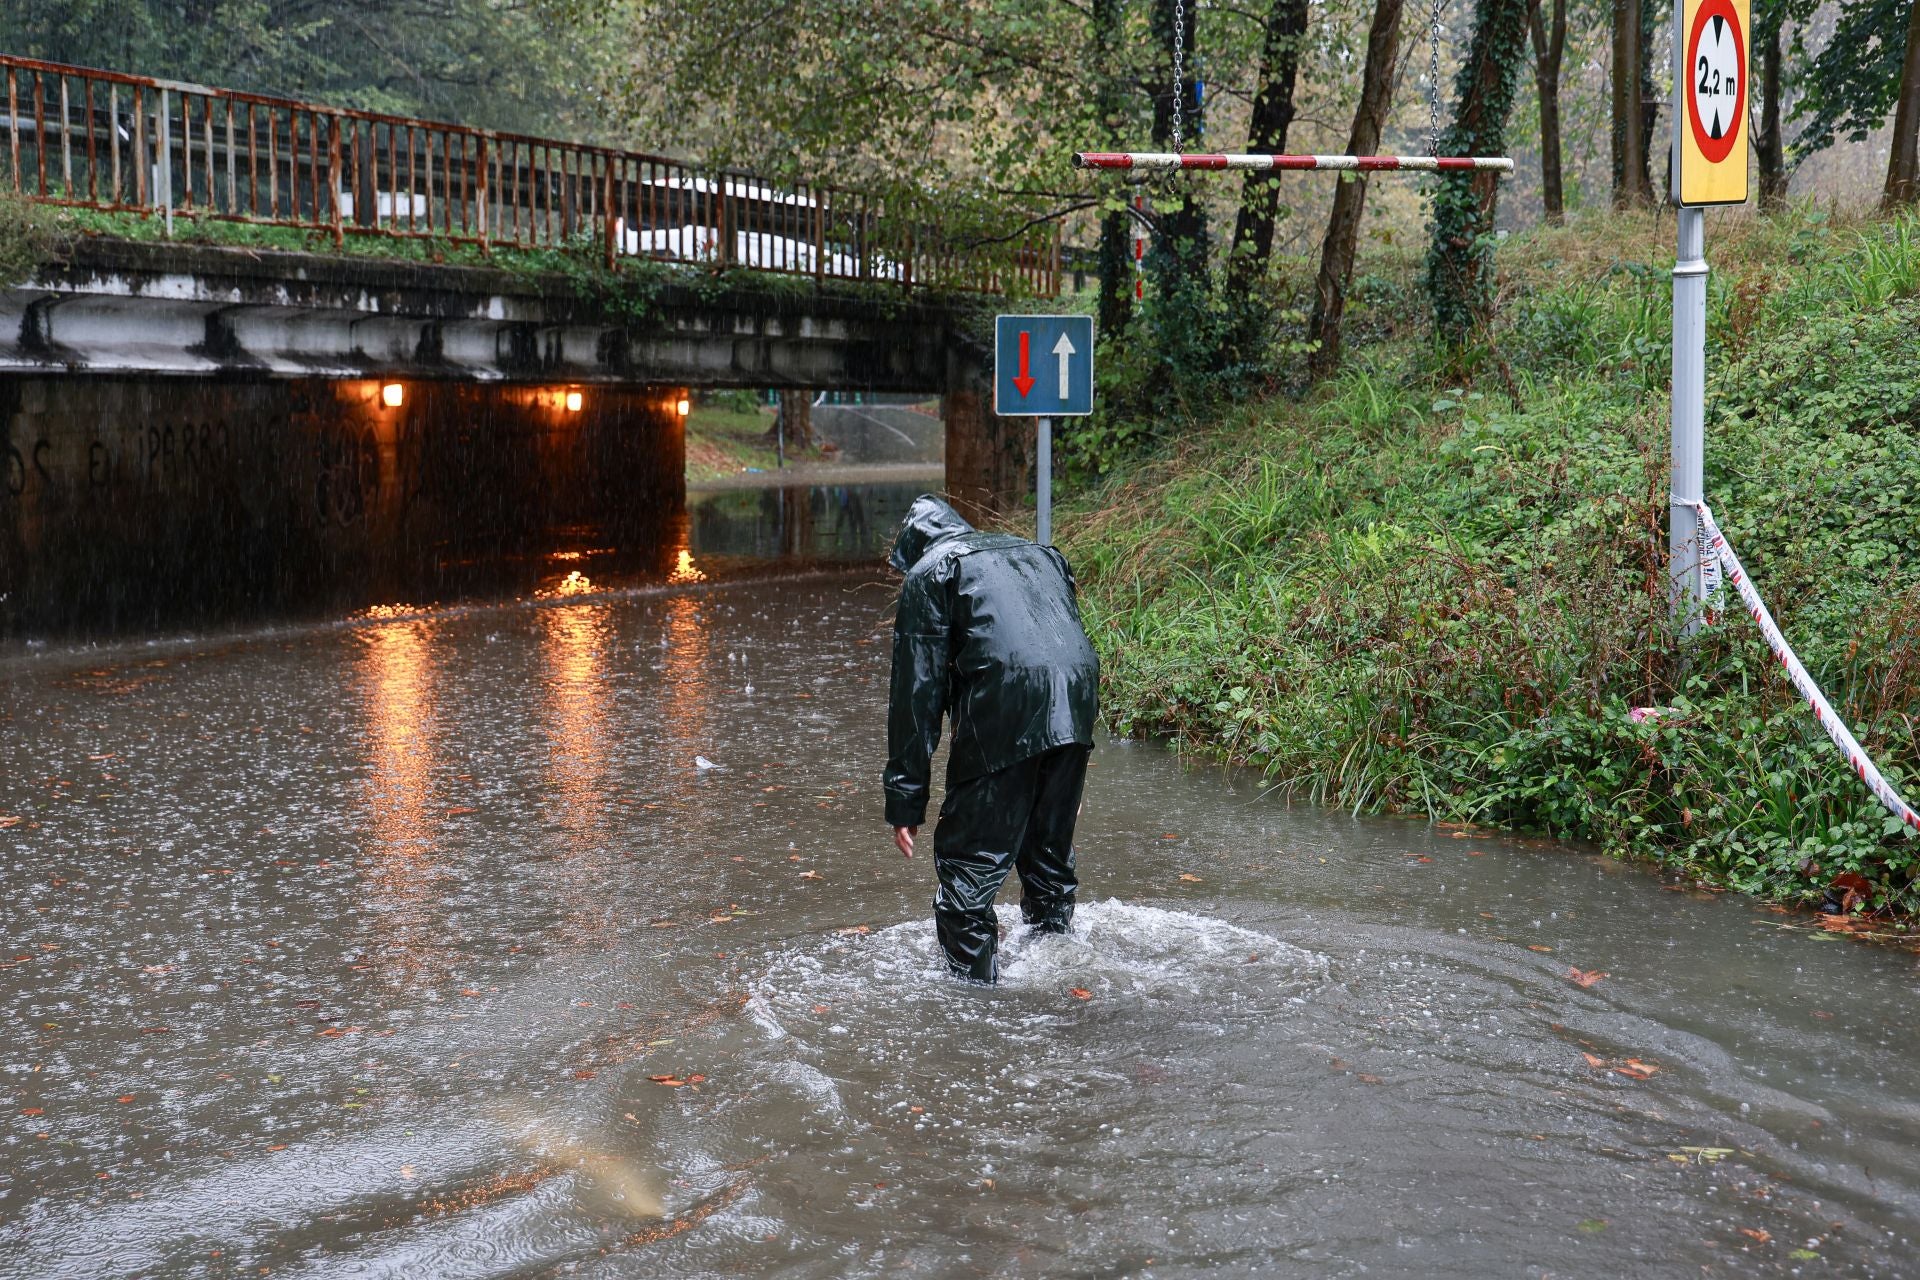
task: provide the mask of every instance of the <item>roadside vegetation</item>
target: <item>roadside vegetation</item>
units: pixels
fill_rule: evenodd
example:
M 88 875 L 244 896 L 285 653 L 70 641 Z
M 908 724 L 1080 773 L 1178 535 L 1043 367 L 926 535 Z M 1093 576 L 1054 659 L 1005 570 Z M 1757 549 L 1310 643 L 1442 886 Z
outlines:
M 1601 214 L 1515 236 L 1500 249 L 1497 317 L 1467 357 L 1435 346 L 1421 323 L 1420 265 L 1410 254 L 1365 260 L 1349 305 L 1346 366 L 1304 396 L 1286 387 L 1198 417 L 1171 411 L 1155 432 L 1176 441 L 1060 519 L 1103 655 L 1106 714 L 1121 733 L 1168 734 L 1202 755 L 1249 765 L 1302 798 L 1366 812 L 1403 811 L 1593 841 L 1614 852 L 1657 858 L 1705 880 L 1783 900 L 1912 915 L 1920 906 L 1920 845 L 1849 774 L 1727 590 L 1718 620 L 1688 645 L 1669 634 L 1664 542 L 1672 216 Z M 1805 205 L 1771 218 L 1712 218 L 1707 493 L 1722 524 L 1805 663 L 1898 787 L 1920 789 L 1920 216 L 1851 220 Z

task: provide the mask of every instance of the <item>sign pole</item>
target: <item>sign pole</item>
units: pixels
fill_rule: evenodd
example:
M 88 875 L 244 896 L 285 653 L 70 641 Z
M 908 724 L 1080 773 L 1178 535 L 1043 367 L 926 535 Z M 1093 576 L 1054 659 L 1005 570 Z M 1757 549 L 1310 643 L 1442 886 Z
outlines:
M 1674 610 L 1682 637 L 1692 636 L 1699 628 L 1704 614 L 1703 545 L 1699 535 L 1698 503 L 1703 500 L 1705 359 L 1708 266 L 1704 258 L 1704 209 L 1684 206 L 1677 209 L 1677 256 L 1673 273 L 1669 560 Z
M 1036 477 L 1037 505 L 1037 541 L 1042 545 L 1052 545 L 1052 520 L 1051 516 L 1052 494 L 1051 470 L 1052 464 L 1052 418 L 1047 416 L 1037 418 L 1038 431 Z

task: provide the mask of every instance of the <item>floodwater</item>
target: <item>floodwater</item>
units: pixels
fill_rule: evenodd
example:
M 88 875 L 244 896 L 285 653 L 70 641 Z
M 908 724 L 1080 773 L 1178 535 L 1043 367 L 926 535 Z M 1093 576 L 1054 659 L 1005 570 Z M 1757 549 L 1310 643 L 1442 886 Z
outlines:
M 14 647 L 0 667 L 0 1276 L 1350 1276 L 1908 1275 L 1920 1210 L 1919 1005 L 1912 958 L 1786 928 L 1793 920 L 1564 847 L 1291 807 L 1250 779 L 1182 765 L 1156 745 L 1105 742 L 1096 754 L 1082 828 L 1083 901 L 1073 937 L 1024 938 L 1008 910 L 1003 985 L 990 991 L 945 980 L 932 947 L 930 866 L 891 849 L 878 796 L 890 589 L 878 568 L 704 582 L 691 551 L 679 584 L 583 590 L 564 561 L 526 598 L 92 648 Z

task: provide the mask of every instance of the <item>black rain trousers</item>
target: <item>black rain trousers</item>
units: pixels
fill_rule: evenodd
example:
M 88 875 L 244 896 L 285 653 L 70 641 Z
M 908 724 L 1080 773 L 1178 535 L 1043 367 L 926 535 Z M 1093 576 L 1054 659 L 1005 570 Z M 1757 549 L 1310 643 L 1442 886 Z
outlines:
M 1008 767 L 949 786 L 934 834 L 935 868 L 938 880 L 934 911 L 938 938 L 954 974 L 987 984 L 997 980 L 997 928 L 993 907 L 995 896 L 1011 869 L 1018 872 L 1022 887 L 1022 914 L 1026 923 L 1043 932 L 1066 932 L 1073 916 L 1076 887 L 1073 839 L 1091 749 L 1078 744 L 1060 747 L 1020 761 Z

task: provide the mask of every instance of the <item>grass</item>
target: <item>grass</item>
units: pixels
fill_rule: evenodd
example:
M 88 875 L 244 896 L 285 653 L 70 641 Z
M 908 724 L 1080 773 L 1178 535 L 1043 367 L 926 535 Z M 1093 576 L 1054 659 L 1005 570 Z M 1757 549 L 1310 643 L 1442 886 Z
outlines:
M 748 470 L 773 471 L 781 464 L 774 443 L 766 436 L 773 422 L 771 411 L 738 403 L 708 403 L 695 405 L 687 419 L 687 477 L 693 482 L 720 479 Z M 819 462 L 825 457 L 817 448 L 797 449 L 791 440 L 787 442 L 785 464 Z M 729 398 L 739 400 L 739 392 Z
M 1361 811 L 1405 811 L 1588 840 L 1779 900 L 1819 902 L 1852 874 L 1872 886 L 1867 905 L 1904 918 L 1920 908 L 1920 843 L 1880 810 L 1819 732 L 1738 607 L 1689 645 L 1670 633 L 1664 569 L 1671 217 L 1599 216 L 1517 237 L 1503 245 L 1500 319 L 1471 360 L 1468 386 L 1444 380 L 1425 337 L 1397 319 L 1419 309 L 1416 262 L 1386 256 L 1370 262 L 1345 369 L 1307 395 L 1264 396 L 1167 424 L 1170 443 L 1060 519 L 1105 665 L 1105 713 L 1120 732 L 1167 734 L 1199 754 L 1252 766 L 1300 796 Z M 1895 784 L 1920 789 L 1920 279 L 1920 220 L 1850 218 L 1806 205 L 1774 218 L 1710 217 L 1708 497 L 1796 648 Z

